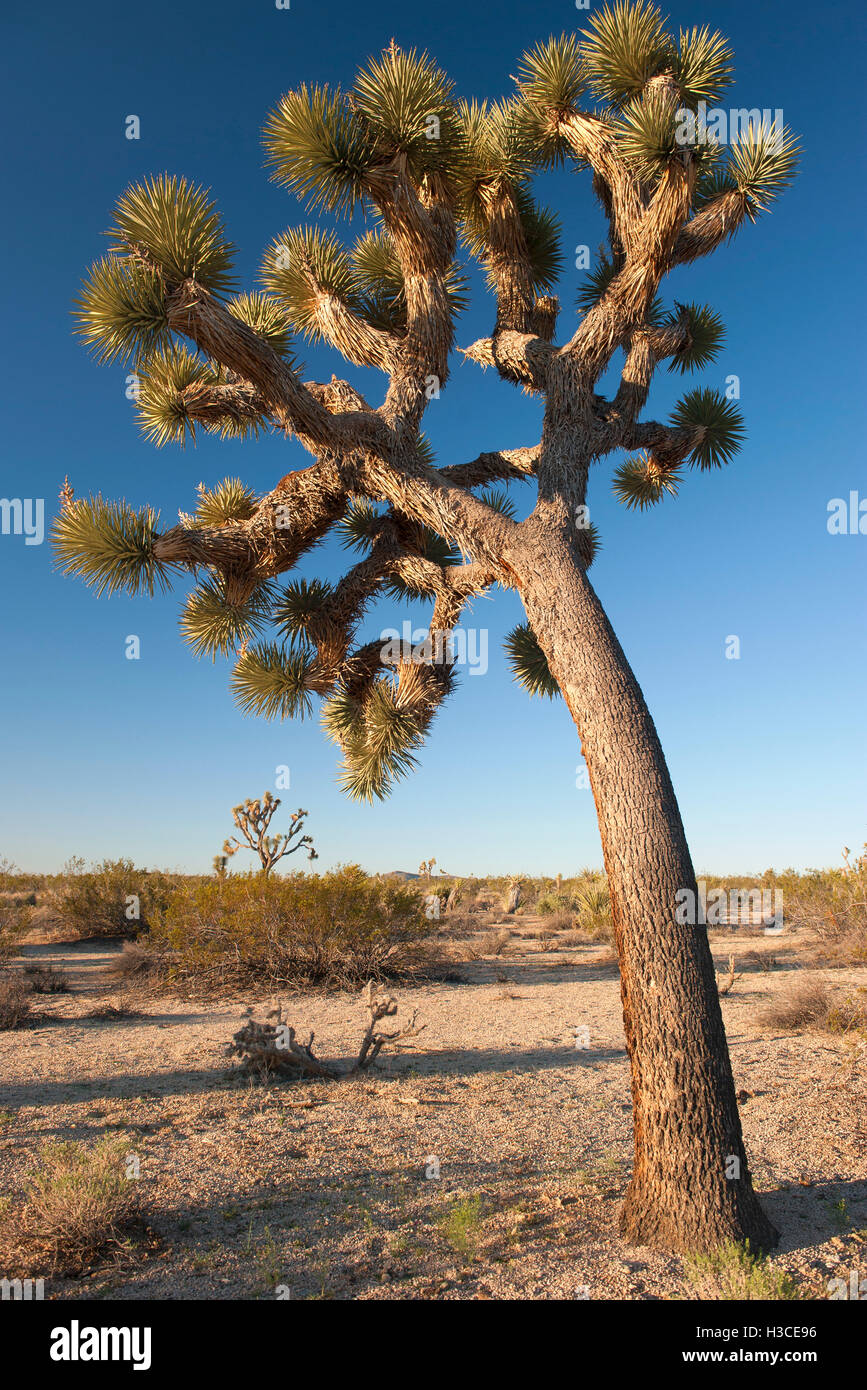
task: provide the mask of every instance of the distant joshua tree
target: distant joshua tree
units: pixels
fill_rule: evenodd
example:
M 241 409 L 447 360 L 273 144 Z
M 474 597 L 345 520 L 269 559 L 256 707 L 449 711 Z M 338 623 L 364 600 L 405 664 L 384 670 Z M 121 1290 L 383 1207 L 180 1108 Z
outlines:
M 301 834 L 307 812 L 301 809 L 291 815 L 291 829 L 285 834 L 268 835 L 270 823 L 282 801 L 267 790 L 262 800 L 248 800 L 232 809 L 233 819 L 246 843 L 242 844 L 235 836 L 226 840 L 223 846 L 223 855 L 227 857 L 234 855 L 238 850 L 248 848 L 258 855 L 266 879 L 276 863 L 306 845 L 310 846 L 308 857 L 311 861 L 318 857 L 311 836 Z M 218 876 L 223 876 L 218 866 L 220 859 L 218 855 L 214 862 Z M 225 860 L 222 866 L 225 873 Z
M 200 489 L 194 513 L 161 531 L 155 510 L 64 492 L 54 540 L 61 565 L 102 592 L 152 592 L 178 574 L 203 575 L 186 602 L 181 627 L 198 655 L 238 654 L 231 683 L 243 711 L 274 717 L 302 715 L 322 696 L 324 728 L 341 749 L 344 786 L 353 797 L 379 798 L 412 767 L 434 716 L 453 686 L 452 634 L 467 603 L 497 584 L 519 594 L 528 617 L 507 642 L 514 672 L 530 692 L 563 695 L 577 727 L 597 807 L 618 952 L 635 1113 L 635 1164 L 621 1222 L 629 1238 L 679 1250 L 709 1249 L 730 1238 L 768 1247 L 777 1236 L 752 1191 L 707 933 L 676 921 L 677 893 L 697 886 L 679 810 L 655 728 L 640 688 L 587 575 L 598 543 L 586 504 L 590 464 L 625 453 L 612 482 L 625 506 L 644 508 L 676 493 L 688 466 L 709 472 L 731 461 L 744 437 L 738 406 L 712 388 L 689 390 L 666 423 L 640 419 L 657 368 L 684 373 L 713 362 L 725 334 L 716 312 L 690 302 L 664 308 L 657 294 L 666 275 L 715 251 L 760 215 L 794 176 L 797 149 L 787 129 L 749 124 L 725 147 L 701 117 L 731 81 L 731 48 L 705 26 L 670 35 L 653 5 L 618 0 L 593 16 L 584 34 L 551 39 L 524 55 L 513 95 L 497 103 L 458 101 L 448 78 L 428 57 L 392 46 L 361 70 L 351 90 L 303 85 L 283 97 L 265 125 L 272 178 L 330 217 L 365 212 L 376 224 L 346 250 L 329 223 L 283 232 L 263 255 L 263 289 L 234 294 L 231 247 L 209 194 L 179 178 L 160 175 L 126 191 L 117 206 L 108 253 L 91 271 L 78 306 L 80 332 L 104 363 L 130 362 L 138 380 L 138 412 L 146 437 L 157 445 L 185 442 L 200 428 L 232 439 L 270 430 L 299 441 L 315 460 L 260 497 L 236 479 Z M 497 305 L 492 333 L 462 350 L 465 360 L 494 370 L 540 404 L 541 442 L 437 466 L 421 427 L 426 406 L 443 391 L 467 284 L 455 259 L 458 239 L 484 268 Z M 608 225 L 608 240 L 579 295 L 579 320 L 557 340 L 558 301 L 551 294 L 562 264 L 555 217 L 533 200 L 532 173 L 562 162 L 588 174 Z M 431 599 L 430 640 L 410 659 L 357 637 L 367 605 L 382 595 Z M 349 364 L 382 370 L 388 385 L 378 407 L 345 379 L 303 382 L 290 338 L 291 330 L 335 348 Z M 276 583 L 332 529 L 363 556 L 336 585 L 313 579 Z M 506 490 L 534 483 L 535 507 L 521 521 Z M 608 397 L 597 386 L 619 351 L 625 358 L 619 385 Z

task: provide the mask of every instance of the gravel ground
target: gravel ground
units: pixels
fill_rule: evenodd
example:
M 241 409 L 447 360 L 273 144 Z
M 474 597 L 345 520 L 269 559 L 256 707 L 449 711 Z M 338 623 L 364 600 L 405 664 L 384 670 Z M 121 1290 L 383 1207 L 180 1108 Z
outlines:
M 291 1298 L 667 1299 L 695 1296 L 682 1260 L 622 1242 L 616 1222 L 632 1159 L 629 1092 L 617 973 L 604 946 L 542 952 L 530 919 L 520 918 L 507 955 L 460 965 L 463 981 L 397 991 L 402 1010 L 418 1008 L 425 1031 L 392 1055 L 383 1053 L 377 1072 L 335 1082 L 259 1083 L 238 1072 L 220 1051 L 252 1003 L 260 1018 L 275 998 L 196 1003 L 171 998 L 122 996 L 111 972 L 119 942 L 28 942 L 23 956 L 66 969 L 72 993 L 38 997 L 33 1024 L 0 1036 L 0 1187 L 15 1193 L 44 1141 L 122 1134 L 139 1160 L 141 1201 L 148 1232 L 131 1254 L 82 1278 L 47 1280 L 46 1298 L 196 1299 Z M 867 1277 L 867 1048 L 860 1040 L 826 1033 L 778 1034 L 759 1025 L 759 1013 L 793 981 L 825 980 L 836 994 L 867 986 L 867 969 L 824 971 L 810 967 L 809 941 L 787 937 L 740 939 L 734 947 L 741 975 L 723 1004 L 754 1180 L 783 1239 L 772 1263 L 792 1273 L 808 1297 L 826 1297 L 829 1277 Z M 330 1060 L 355 1055 L 365 1017 L 359 995 L 285 992 L 280 998 L 300 1035 L 315 1029 L 317 1055 Z M 723 974 L 732 941 L 721 936 L 713 948 Z M 109 1004 L 137 1010 L 102 1018 L 89 1016 Z M 748 951 L 775 956 L 776 968 L 764 971 Z M 587 1028 L 590 1045 L 576 1048 L 576 1030 Z

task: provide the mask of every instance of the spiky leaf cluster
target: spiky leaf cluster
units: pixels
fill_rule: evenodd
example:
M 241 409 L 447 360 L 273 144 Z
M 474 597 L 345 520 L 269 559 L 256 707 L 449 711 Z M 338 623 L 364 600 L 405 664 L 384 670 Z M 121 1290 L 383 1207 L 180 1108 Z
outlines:
M 532 695 L 544 696 L 552 699 L 561 693 L 549 667 L 547 659 L 531 627 L 526 622 L 516 626 L 505 639 L 504 649 L 515 680 Z
M 283 636 L 293 643 L 308 638 L 312 626 L 323 616 L 328 600 L 333 596 L 333 589 L 330 583 L 315 578 L 309 581 L 304 578 L 290 582 L 273 603 L 273 618 Z
M 287 230 L 266 252 L 263 268 L 263 280 L 281 306 L 296 330 L 315 340 L 322 336 L 319 318 L 321 292 L 332 295 L 356 311 L 360 308 L 348 255 L 335 234 L 315 228 L 304 227 Z
M 79 335 L 101 363 L 136 361 L 143 357 L 165 349 L 170 340 L 162 281 L 154 272 L 140 264 L 112 257 L 104 258 L 93 265 L 74 304 L 73 314 Z
M 107 234 L 115 240 L 111 248 L 115 254 L 141 256 L 160 272 L 169 289 L 192 277 L 217 296 L 230 292 L 234 283 L 232 268 L 235 249 L 226 237 L 222 220 L 207 191 L 179 177 L 162 174 L 127 189 L 116 205 L 114 223 Z
M 671 417 L 671 425 L 676 428 L 703 428 L 703 438 L 689 453 L 689 462 L 703 470 L 727 465 L 739 450 L 746 436 L 739 407 L 720 393 L 708 388 L 696 388 L 685 396 L 677 405 Z
M 428 56 L 415 50 L 405 51 L 393 44 L 377 59 L 373 59 L 358 74 L 349 99 L 353 111 L 366 128 L 376 161 L 385 164 L 399 154 L 405 157 L 409 175 L 419 183 L 429 174 L 447 169 L 460 143 L 461 132 L 453 97 L 453 84 Z
M 587 277 L 579 289 L 576 298 L 576 306 L 581 314 L 585 314 L 595 306 L 607 291 L 617 272 L 615 264 L 603 252 L 598 258 L 594 267 L 587 272 Z
M 249 326 L 286 360 L 289 366 L 296 372 L 300 370 L 300 365 L 293 357 L 291 339 L 291 324 L 284 307 L 273 298 L 258 291 L 241 293 L 229 301 L 226 306 L 231 315 Z
M 316 664 L 316 653 L 306 648 L 285 649 L 272 642 L 252 647 L 242 653 L 233 670 L 230 687 L 242 712 L 272 719 L 305 718 L 312 710 L 310 683 Z
M 64 573 L 82 578 L 100 596 L 122 591 L 134 595 L 145 593 L 152 596 L 157 586 L 167 590 L 168 567 L 155 558 L 153 547 L 160 515 L 147 505 L 137 511 L 124 501 L 108 502 L 98 495 L 74 501 L 62 508 L 53 525 L 52 538 L 54 553 Z
M 651 183 L 664 169 L 673 158 L 681 154 L 684 147 L 678 144 L 676 102 L 669 92 L 651 89 L 634 98 L 623 108 L 616 132 L 617 143 L 620 154 L 641 182 Z
M 579 42 L 575 34 L 564 34 L 557 38 L 553 36 L 523 55 L 519 69 L 517 81 L 522 99 L 531 106 L 544 111 L 551 111 L 563 117 L 578 111 L 585 82 L 585 75 Z
M 613 491 L 618 500 L 631 510 L 643 510 L 658 503 L 666 495 L 676 495 L 678 481 L 675 469 L 660 469 L 646 453 L 627 460 L 615 470 L 613 481 Z
M 377 504 L 366 499 L 356 498 L 351 501 L 344 516 L 337 524 L 335 531 L 346 548 L 361 551 L 369 549 L 381 533 L 384 513 Z
M 521 102 L 515 101 L 480 104 L 475 102 L 462 104 L 460 108 L 464 134 L 464 147 L 456 178 L 461 213 L 463 238 L 472 254 L 485 262 L 490 257 L 490 219 L 504 205 L 514 207 L 533 276 L 533 288 L 538 292 L 553 288 L 562 268 L 558 219 L 551 211 L 536 204 L 530 191 L 529 176 L 540 161 L 538 131 Z
M 585 80 L 596 95 L 613 106 L 621 106 L 640 95 L 648 81 L 671 66 L 673 59 L 673 42 L 665 30 L 663 17 L 657 7 L 643 0 L 615 0 L 591 18 L 581 48 Z
M 607 291 L 618 273 L 614 262 L 608 258 L 603 248 L 594 267 L 587 273 L 587 277 L 576 295 L 576 306 L 580 314 L 586 314 L 598 303 Z M 651 326 L 660 325 L 667 320 L 660 297 L 655 295 L 645 315 L 645 323 Z
M 506 518 L 514 520 L 517 514 L 517 510 L 514 502 L 505 488 L 486 487 L 478 494 L 481 501 Z
M 693 211 L 698 212 L 723 195 L 738 191 L 738 184 L 725 164 L 717 163 L 712 166 L 700 169 L 697 176 L 692 201 Z
M 272 178 L 313 209 L 318 207 L 335 214 L 349 215 L 363 197 L 366 180 L 373 164 L 367 132 L 351 112 L 340 89 L 326 85 L 310 87 L 303 83 L 298 89 L 285 95 L 266 122 L 263 137 Z
M 731 144 L 729 151 L 728 173 L 748 201 L 748 210 L 753 217 L 759 212 L 766 210 L 770 204 L 793 181 L 798 163 L 799 143 L 789 130 L 774 123 L 756 128 L 750 120 L 746 132 L 740 131 L 738 140 Z
M 365 319 L 375 327 L 398 333 L 404 332 L 406 325 L 406 296 L 402 269 L 391 237 L 383 229 L 365 234 L 357 240 L 350 254 L 354 285 L 354 291 Z M 444 276 L 444 288 L 453 313 L 459 314 L 467 308 L 469 281 L 457 262 L 453 262 Z
M 198 657 L 209 656 L 215 661 L 218 655 L 224 656 L 234 651 L 243 643 L 260 634 L 270 617 L 272 592 L 266 583 L 259 586 L 243 600 L 229 598 L 225 579 L 207 578 L 189 595 L 179 623 L 184 637 Z
M 731 85 L 733 53 L 729 42 L 716 31 L 711 31 L 707 25 L 686 30 L 680 30 L 678 47 L 673 66 L 683 103 L 694 110 L 700 101 L 714 102 L 725 88 Z
M 191 418 L 184 394 L 191 387 L 208 387 L 217 383 L 220 374 L 211 364 L 185 348 L 170 344 L 149 354 L 138 368 L 138 416 L 145 438 L 158 447 L 171 443 L 185 444 L 187 439 L 195 439 L 195 421 Z
M 196 523 L 206 526 L 218 526 L 228 523 L 248 520 L 252 517 L 258 504 L 258 499 L 254 490 L 246 486 L 237 478 L 226 478 L 210 489 L 199 483 L 196 511 L 194 517 Z
M 402 332 L 406 325 L 406 299 L 402 269 L 391 238 L 385 231 L 371 232 L 359 238 L 350 254 L 334 233 L 314 228 L 290 229 L 267 250 L 262 271 L 264 281 L 296 329 L 316 341 L 324 336 L 320 317 L 322 293 L 331 295 L 350 311 L 364 318 L 372 326 L 394 332 Z M 445 276 L 445 289 L 455 314 L 461 312 L 467 303 L 467 279 L 454 263 Z
M 417 766 L 416 753 L 423 741 L 426 723 L 415 705 L 402 700 L 397 684 L 391 678 L 383 677 L 373 683 L 363 701 L 354 700 L 345 690 L 340 690 L 324 704 L 322 714 L 323 727 L 328 736 L 341 747 L 343 754 L 340 777 L 343 790 L 352 800 L 369 801 L 386 798 L 395 781 L 407 775 Z
M 685 326 L 689 339 L 688 345 L 673 356 L 669 364 L 669 370 L 684 373 L 705 367 L 717 358 L 725 339 L 725 327 L 721 318 L 708 306 L 701 306 L 692 303 L 684 305 L 676 304 L 676 313 L 669 318 L 670 323 L 681 323 Z

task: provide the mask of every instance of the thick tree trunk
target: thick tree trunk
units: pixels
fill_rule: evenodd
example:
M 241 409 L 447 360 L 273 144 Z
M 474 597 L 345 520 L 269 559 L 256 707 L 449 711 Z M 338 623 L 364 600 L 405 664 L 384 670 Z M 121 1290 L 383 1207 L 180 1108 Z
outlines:
M 754 1194 L 746 1157 L 712 959 L 705 927 L 675 922 L 676 894 L 681 889 L 696 891 L 695 876 L 675 795 L 656 731 L 639 686 L 598 599 L 570 543 L 553 543 L 550 534 L 521 568 L 521 591 L 527 614 L 577 726 L 597 808 L 619 957 L 625 1033 L 631 1066 L 635 1150 L 634 1169 L 621 1218 L 622 1232 L 633 1241 L 679 1251 L 708 1251 L 726 1240 L 749 1241 L 753 1249 L 773 1247 L 779 1238 Z

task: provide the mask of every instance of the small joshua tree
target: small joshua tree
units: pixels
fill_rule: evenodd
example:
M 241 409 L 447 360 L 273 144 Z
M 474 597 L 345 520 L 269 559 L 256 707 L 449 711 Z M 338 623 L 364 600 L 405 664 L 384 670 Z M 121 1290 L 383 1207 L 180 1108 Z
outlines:
M 261 862 L 263 875 L 267 878 L 276 863 L 284 857 L 295 852 L 303 846 L 309 845 L 308 859 L 312 860 L 318 858 L 311 836 L 301 834 L 307 812 L 301 809 L 292 814 L 290 830 L 285 834 L 268 835 L 271 820 L 282 802 L 267 790 L 262 799 L 248 800 L 233 808 L 233 819 L 247 844 L 242 844 L 235 836 L 226 840 L 223 847 L 223 855 L 230 856 L 247 847 L 257 854 Z M 219 855 L 215 861 L 216 868 Z

